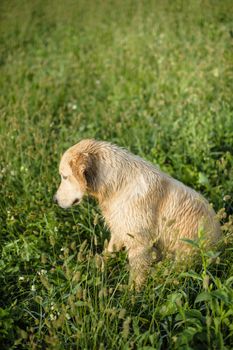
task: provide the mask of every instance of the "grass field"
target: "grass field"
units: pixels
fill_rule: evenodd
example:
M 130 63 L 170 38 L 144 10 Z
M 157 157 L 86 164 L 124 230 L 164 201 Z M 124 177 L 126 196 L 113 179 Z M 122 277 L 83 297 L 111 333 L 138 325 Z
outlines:
M 7 349 L 190 349 L 233 349 L 233 90 L 233 5 L 231 0 L 217 1 L 182 0 L 134 1 L 125 0 L 31 1 L 2 0 L 0 6 L 1 43 L 0 72 L 1 96 L 0 133 L 0 233 L 1 249 L 0 272 L 0 349 Z M 89 197 L 77 208 L 65 212 L 52 204 L 52 197 L 59 183 L 58 167 L 60 156 L 65 149 L 84 137 L 92 137 L 116 143 L 147 159 L 168 173 L 204 194 L 218 212 L 222 224 L 223 238 L 214 252 L 204 252 L 201 239 L 190 244 L 198 245 L 200 260 L 184 271 L 168 259 L 154 266 L 151 277 L 141 293 L 129 291 L 127 258 L 123 252 L 106 261 L 101 254 L 109 234 L 96 203 Z

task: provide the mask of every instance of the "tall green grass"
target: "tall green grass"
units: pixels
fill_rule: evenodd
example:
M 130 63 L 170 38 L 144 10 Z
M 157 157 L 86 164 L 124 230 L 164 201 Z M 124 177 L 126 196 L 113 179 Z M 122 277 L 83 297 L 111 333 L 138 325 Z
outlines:
M 1 64 L 0 173 L 0 238 L 1 242 L 0 279 L 0 349 L 231 349 L 233 345 L 233 257 L 232 252 L 233 216 L 233 104 L 232 1 L 227 1 L 99 1 L 4 1 L 0 3 Z M 157 165 L 163 170 L 204 194 L 218 212 L 222 225 L 223 239 L 213 252 L 206 252 L 203 247 L 202 237 L 195 244 L 200 260 L 185 270 L 168 259 L 154 266 L 147 284 L 142 292 L 136 293 L 128 289 L 128 275 L 127 258 L 123 252 L 107 260 L 101 253 L 109 234 L 94 200 L 87 199 L 76 209 L 63 211 L 52 204 L 52 197 L 59 183 L 58 168 L 59 158 L 65 149 L 84 137 L 93 137 L 117 143 Z

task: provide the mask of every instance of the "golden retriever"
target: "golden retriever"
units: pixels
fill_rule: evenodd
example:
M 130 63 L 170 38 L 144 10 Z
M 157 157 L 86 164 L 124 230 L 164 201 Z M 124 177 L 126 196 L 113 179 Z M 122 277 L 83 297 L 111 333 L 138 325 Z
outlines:
M 155 253 L 159 255 L 164 252 L 169 252 L 184 256 L 190 251 L 190 247 L 180 239 L 184 238 L 193 239 L 197 238 L 199 229 L 204 230 L 207 240 L 211 243 L 216 242 L 220 234 L 220 228 L 215 216 L 215 212 L 204 198 L 192 189 L 161 171 L 148 162 L 111 143 L 87 139 L 81 141 L 67 150 L 62 157 L 59 169 L 61 177 L 61 183 L 54 197 L 55 202 L 62 208 L 68 208 L 80 202 L 85 193 L 89 194 L 97 199 L 106 222 L 110 229 L 111 235 L 107 250 L 109 252 L 118 251 L 123 248 L 127 250 L 130 267 L 130 279 L 138 289 L 145 280 L 148 273 Z

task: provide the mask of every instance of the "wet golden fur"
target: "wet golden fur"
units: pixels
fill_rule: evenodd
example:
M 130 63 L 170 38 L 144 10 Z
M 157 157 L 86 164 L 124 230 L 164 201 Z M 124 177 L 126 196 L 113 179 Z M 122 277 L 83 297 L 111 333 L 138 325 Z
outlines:
M 220 232 L 219 225 L 215 218 L 215 213 L 206 200 L 198 193 L 158 169 L 150 163 L 110 143 L 88 139 L 80 142 L 66 151 L 61 160 L 60 171 L 63 179 L 56 195 L 56 200 L 58 204 L 65 208 L 80 200 L 85 193 L 95 197 L 98 201 L 104 217 L 111 231 L 111 236 L 107 250 L 109 252 L 118 251 L 122 248 L 126 248 L 129 260 L 131 279 L 138 287 L 143 283 L 152 261 L 153 251 L 159 256 L 165 252 L 170 252 L 176 255 L 185 255 L 191 249 L 180 239 L 184 238 L 195 239 L 201 226 L 209 242 L 214 243 L 218 239 Z

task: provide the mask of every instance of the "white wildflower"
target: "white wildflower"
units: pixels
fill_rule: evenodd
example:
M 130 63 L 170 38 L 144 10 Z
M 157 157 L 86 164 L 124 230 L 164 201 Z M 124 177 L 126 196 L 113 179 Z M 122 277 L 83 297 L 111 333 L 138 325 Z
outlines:
M 31 291 L 34 292 L 36 291 L 36 288 L 34 284 L 31 286 Z

